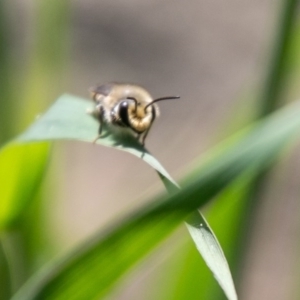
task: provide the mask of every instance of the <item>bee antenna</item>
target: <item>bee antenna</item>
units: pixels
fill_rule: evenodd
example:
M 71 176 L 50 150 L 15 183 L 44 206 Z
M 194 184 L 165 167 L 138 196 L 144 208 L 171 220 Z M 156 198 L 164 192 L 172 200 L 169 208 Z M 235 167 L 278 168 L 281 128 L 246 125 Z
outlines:
M 137 98 L 131 97 L 127 97 L 127 99 L 133 100 L 135 103 L 135 113 L 137 111 L 137 107 L 138 103 L 136 99 Z
M 144 109 L 146 112 L 147 107 L 151 106 L 152 105 L 157 102 L 165 100 L 178 99 L 181 97 L 179 96 L 166 96 L 168 97 L 164 97 L 158 98 L 147 104 Z

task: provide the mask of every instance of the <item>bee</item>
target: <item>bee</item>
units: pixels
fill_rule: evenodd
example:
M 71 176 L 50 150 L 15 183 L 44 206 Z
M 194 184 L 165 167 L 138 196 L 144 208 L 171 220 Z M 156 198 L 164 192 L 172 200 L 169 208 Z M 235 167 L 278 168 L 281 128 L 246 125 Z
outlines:
M 136 135 L 136 138 L 145 146 L 145 140 L 150 130 L 155 118 L 159 116 L 159 110 L 156 102 L 172 99 L 177 99 L 181 97 L 177 96 L 170 96 L 153 99 L 151 95 L 145 89 L 138 85 L 130 84 L 107 83 L 105 84 L 90 88 L 91 97 L 94 101 L 96 105 L 92 114 L 98 119 L 100 124 L 98 132 L 98 135 L 94 141 L 95 142 L 101 137 L 104 123 L 128 131 L 132 134 Z

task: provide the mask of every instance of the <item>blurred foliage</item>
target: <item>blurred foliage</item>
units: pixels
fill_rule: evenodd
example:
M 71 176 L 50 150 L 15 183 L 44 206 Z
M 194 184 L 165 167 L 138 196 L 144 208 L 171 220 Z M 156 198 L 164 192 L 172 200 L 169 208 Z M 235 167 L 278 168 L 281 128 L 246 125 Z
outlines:
M 16 4 L 1 1 L 0 6 L 0 118 L 1 131 L 0 136 L 0 144 L 6 142 L 27 125 L 42 111 L 46 108 L 48 102 L 59 94 L 64 84 L 64 73 L 67 61 L 69 13 L 68 1 L 54 0 L 56 1 L 35 1 L 34 5 L 36 9 L 32 19 L 37 23 L 32 24 L 36 30 L 33 34 L 33 44 L 30 48 L 30 55 L 25 59 L 26 63 L 25 71 L 20 71 L 20 67 L 14 60 L 11 50 L 14 44 L 14 33 L 11 27 L 16 21 L 9 12 Z M 0 262 L 5 261 L 9 268 L 1 268 L 0 289 L 3 294 L 0 299 L 10 299 L 8 295 L 19 288 L 32 272 L 41 256 L 36 253 L 42 250 L 38 241 L 41 237 L 39 228 L 44 228 L 40 215 L 40 204 L 43 197 L 39 187 L 42 181 L 48 161 L 49 145 L 44 143 L 32 149 L 30 145 L 7 152 L 3 148 L 2 155 L 0 176 L 1 186 L 0 224 L 3 247 L 4 251 L 0 251 Z M 39 214 L 31 214 L 35 209 Z M 8 249 L 15 249 L 18 251 L 12 251 Z M 29 222 L 26 215 L 30 216 Z M 12 279 L 13 283 L 7 283 Z
M 147 253 L 160 241 L 174 229 L 178 222 L 188 218 L 188 229 L 198 249 L 230 300 L 236 298 L 231 286 L 231 277 L 227 273 L 226 260 L 224 263 L 223 254 L 203 217 L 189 217 L 192 212 L 210 201 L 235 180 L 244 185 L 242 189 L 238 186 L 238 191 L 243 192 L 247 191 L 241 178 L 246 174 L 252 178 L 273 164 L 279 153 L 288 145 L 290 140 L 296 137 L 300 129 L 300 102 L 295 102 L 259 122 L 253 124 L 218 147 L 200 167 L 195 164 L 192 172 L 185 179 L 182 190 L 158 197 L 117 223 L 96 235 L 81 247 L 76 249 L 60 261 L 38 273 L 15 295 L 14 299 L 63 299 L 71 297 L 75 299 L 90 298 L 98 298 L 104 296 L 116 281 L 142 257 Z M 92 117 L 85 113 L 86 102 L 74 96 L 64 95 L 38 120 L 22 135 L 14 143 L 24 143 L 42 141 L 52 139 L 77 139 L 85 141 L 91 141 L 98 124 Z M 121 149 L 142 158 L 160 173 L 161 178 L 177 189 L 176 185 L 163 168 L 145 149 L 138 144 L 134 138 L 119 137 L 106 131 L 101 139 L 97 143 Z M 236 232 L 229 226 L 231 234 Z M 7 149 L 14 147 L 12 143 Z M 236 186 L 232 192 L 236 193 Z M 224 195 L 227 199 L 228 191 Z
M 10 52 L 10 33 L 7 15 L 6 12 L 6 3 L 3 1 L 1 1 L 0 6 L 0 102 L 1 107 L 0 112 L 0 122 L 1 128 L 5 128 L 5 130 L 1 130 L 0 135 L 0 144 L 2 144 L 6 141 L 15 133 L 13 130 L 15 119 L 14 115 L 15 107 L 15 102 L 13 101 L 14 87 L 14 82 L 13 71 Z

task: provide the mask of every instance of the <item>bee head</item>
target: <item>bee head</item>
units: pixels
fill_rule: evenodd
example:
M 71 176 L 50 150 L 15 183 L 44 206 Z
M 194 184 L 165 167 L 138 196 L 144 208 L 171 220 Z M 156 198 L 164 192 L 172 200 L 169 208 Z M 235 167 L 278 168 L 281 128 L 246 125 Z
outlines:
M 150 102 L 146 105 L 142 105 L 142 103 L 138 102 L 136 98 L 132 97 L 127 97 L 128 100 L 125 100 L 120 103 L 118 107 L 118 114 L 121 121 L 125 126 L 130 127 L 134 131 L 138 133 L 142 133 L 150 127 L 156 116 L 156 112 L 155 103 L 159 101 L 173 99 L 177 99 L 181 97 L 177 96 L 167 96 L 169 97 L 164 97 L 156 99 Z
M 158 98 L 153 100 L 150 94 L 145 89 L 138 85 L 117 83 L 108 83 L 96 86 L 89 89 L 90 95 L 95 102 L 96 105 L 94 111 L 95 116 L 99 119 L 100 124 L 99 131 L 99 136 L 101 136 L 103 122 L 125 128 L 128 128 L 137 133 L 137 138 L 142 140 L 142 144 L 144 145 L 146 137 L 155 118 L 160 114 L 156 102 L 172 99 L 177 99 L 181 97 L 177 96 L 171 96 Z

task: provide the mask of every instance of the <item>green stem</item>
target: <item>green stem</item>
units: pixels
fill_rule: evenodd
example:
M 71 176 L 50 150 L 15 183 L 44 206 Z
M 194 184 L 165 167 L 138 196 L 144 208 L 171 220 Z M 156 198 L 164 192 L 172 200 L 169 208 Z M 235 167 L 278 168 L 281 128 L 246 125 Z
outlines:
M 271 56 L 270 65 L 266 78 L 265 84 L 262 90 L 261 96 L 260 107 L 258 114 L 258 118 L 264 117 L 278 108 L 282 99 L 281 99 L 285 86 L 285 79 L 288 71 L 287 68 L 287 59 L 293 31 L 295 27 L 297 12 L 298 0 L 283 0 L 279 18 L 277 34 L 273 48 L 273 55 Z M 255 177 L 251 183 L 244 210 L 243 223 L 240 232 L 240 239 L 238 242 L 237 240 L 239 252 L 236 267 L 239 273 L 241 263 L 247 251 L 249 234 L 251 233 L 253 221 L 255 219 L 263 201 L 262 195 L 270 170 L 268 170 Z M 238 273 L 236 279 L 241 277 Z
M 13 88 L 13 81 L 11 69 L 11 59 L 10 52 L 11 46 L 9 42 L 10 37 L 8 17 L 6 5 L 5 1 L 0 1 L 0 128 L 1 126 L 0 135 L 0 145 L 9 140 L 14 133 L 15 123 L 15 115 L 13 114 L 15 103 L 12 98 Z
M 9 299 L 10 299 L 12 292 L 11 280 L 10 275 L 11 277 L 10 270 L 8 260 L 6 254 L 5 247 L 4 247 L 2 239 L 0 241 L 0 299 L 4 300 Z
M 28 270 L 24 265 L 25 262 L 23 250 L 23 243 L 22 238 L 19 233 L 11 231 L 2 235 L 2 245 L 6 258 L 7 265 L 9 270 L 10 286 L 11 293 L 15 293 L 25 281 L 28 274 L 24 273 Z
M 291 39 L 293 30 L 295 26 L 295 21 L 296 21 L 298 1 L 296 0 L 283 0 L 281 5 L 283 5 L 281 14 L 279 18 L 277 34 L 273 48 L 273 53 L 271 57 L 270 64 L 265 84 L 262 91 L 261 100 L 261 107 L 259 113 L 259 117 L 263 117 L 275 110 L 279 105 L 281 97 L 282 92 L 284 88 L 284 84 L 286 72 L 286 63 Z

